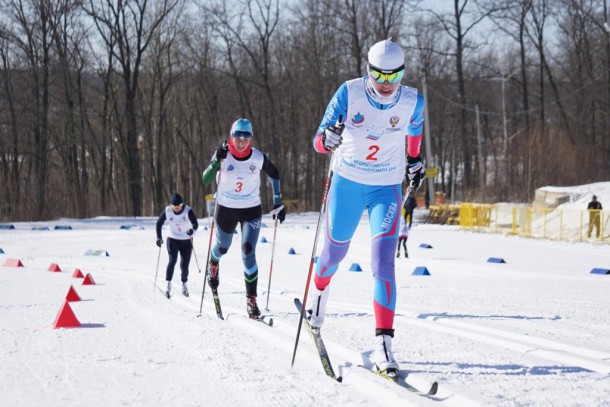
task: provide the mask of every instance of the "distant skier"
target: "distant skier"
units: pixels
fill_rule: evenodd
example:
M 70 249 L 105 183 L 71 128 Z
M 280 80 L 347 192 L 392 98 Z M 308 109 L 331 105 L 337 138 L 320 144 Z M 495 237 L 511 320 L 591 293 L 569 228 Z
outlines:
M 180 265 L 181 271 L 181 277 L 183 294 L 188 297 L 189 293 L 187 285 L 188 280 L 190 259 L 193 248 L 192 237 L 194 233 L 198 228 L 198 222 L 196 216 L 190 206 L 184 204 L 183 196 L 175 192 L 170 198 L 170 203 L 163 211 L 160 215 L 156 224 L 157 246 L 161 247 L 163 243 L 161 229 L 166 220 L 169 222 L 169 229 L 167 243 L 167 248 L 169 256 L 169 260 L 166 271 L 166 276 L 167 286 L 166 295 L 169 299 L 171 295 L 171 282 L 179 252 L 181 259 Z
M 392 350 L 393 326 L 396 301 L 395 262 L 394 253 L 397 246 L 402 204 L 402 184 L 406 170 L 409 184 L 413 191 L 417 190 L 426 175 L 420 155 L 423 121 L 424 98 L 416 89 L 399 84 L 405 72 L 404 52 L 399 45 L 388 39 L 374 44 L 368 52 L 367 76 L 347 81 L 340 86 L 327 106 L 323 119 L 313 140 L 314 149 L 319 153 L 325 154 L 334 151 L 332 184 L 328 193 L 324 247 L 316 263 L 316 273 L 308 307 L 310 325 L 317 329 L 322 326 L 332 278 L 345 256 L 364 209 L 368 210 L 371 233 L 371 266 L 374 279 L 375 345 L 373 360 L 379 371 L 393 372 L 398 369 Z M 345 123 L 336 124 L 341 116 Z
M 587 208 L 589 211 L 589 219 L 588 238 L 591 238 L 592 230 L 594 226 L 596 230 L 596 238 L 599 238 L 600 234 L 600 219 L 601 215 L 600 211 L 603 209 L 601 204 L 598 200 L 597 202 L 597 198 L 594 194 L 591 201 L 588 204 Z
M 405 219 L 408 220 L 408 227 L 411 228 L 412 226 L 413 218 L 414 214 L 414 210 L 417 206 L 416 200 L 414 196 L 410 195 L 406 198 L 405 205 L 404 204 L 405 212 Z
M 409 231 L 409 226 L 406 221 L 405 218 L 401 216 L 400 219 L 399 241 L 398 244 L 396 258 L 400 258 L 401 243 L 404 250 L 405 258 L 409 258 L 406 244 L 407 242 Z
M 213 289 L 219 287 L 219 260 L 229 249 L 237 224 L 241 224 L 241 254 L 244 267 L 244 275 L 247 297 L 247 311 L 250 318 L 259 318 L 261 314 L 256 301 L 257 296 L 258 268 L 256 257 L 256 247 L 261 226 L 262 211 L 260 195 L 260 171 L 264 171 L 270 178 L 273 196 L 273 209 L 282 207 L 282 198 L 279 172 L 266 155 L 251 146 L 253 134 L 252 125 L 248 119 L 240 118 L 233 123 L 230 130 L 230 139 L 228 144 L 224 143 L 218 148 L 209 165 L 202 174 L 202 182 L 210 185 L 218 172 L 219 182 L 216 197 L 216 209 L 214 214 L 216 242 L 211 252 L 208 277 L 208 284 Z M 284 208 L 276 215 L 281 224 L 285 219 L 286 211 Z

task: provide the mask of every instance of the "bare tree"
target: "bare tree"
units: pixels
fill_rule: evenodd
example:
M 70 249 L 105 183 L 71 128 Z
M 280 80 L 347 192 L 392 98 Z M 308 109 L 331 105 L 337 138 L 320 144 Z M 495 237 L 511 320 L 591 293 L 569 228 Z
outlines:
M 119 65 L 124 87 L 124 110 L 125 134 L 120 135 L 123 141 L 122 150 L 123 159 L 127 168 L 130 200 L 133 216 L 140 216 L 142 212 L 142 170 L 140 152 L 142 140 L 138 130 L 137 115 L 137 97 L 143 56 L 163 21 L 175 11 L 179 12 L 184 0 L 136 0 L 128 2 L 105 0 L 90 0 L 83 7 L 86 13 L 92 17 L 108 52 L 111 52 Z

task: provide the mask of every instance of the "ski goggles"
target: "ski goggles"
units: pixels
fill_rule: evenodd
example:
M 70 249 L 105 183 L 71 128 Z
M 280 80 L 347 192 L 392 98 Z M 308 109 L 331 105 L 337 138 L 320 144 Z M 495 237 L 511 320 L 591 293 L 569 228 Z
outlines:
M 232 133 L 232 137 L 235 139 L 249 139 L 252 137 L 252 133 L 245 131 L 235 131 Z
M 391 84 L 395 84 L 399 82 L 403 77 L 405 72 L 404 65 L 394 70 L 382 70 L 373 66 L 369 64 L 368 68 L 369 76 L 377 81 L 377 82 L 382 84 L 387 81 Z

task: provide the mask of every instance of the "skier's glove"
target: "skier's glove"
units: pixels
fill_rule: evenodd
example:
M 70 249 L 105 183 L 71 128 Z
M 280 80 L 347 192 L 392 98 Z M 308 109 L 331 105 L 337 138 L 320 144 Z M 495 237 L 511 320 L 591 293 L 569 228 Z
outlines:
M 341 145 L 343 140 L 342 133 L 345 126 L 341 123 L 339 126 L 332 125 L 326 128 L 322 136 L 322 141 L 324 148 L 328 151 L 334 151 L 337 147 Z
M 192 228 L 190 229 L 185 233 L 189 236 L 192 236 L 194 234 L 194 230 Z
M 226 141 L 216 150 L 214 157 L 214 159 L 218 161 L 226 159 L 228 154 L 228 145 Z
M 163 243 L 163 242 L 162 238 L 158 238 L 156 241 L 156 245 L 159 247 L 161 247 Z
M 277 218 L 282 224 L 285 219 L 286 215 L 286 211 L 285 208 L 281 202 L 280 204 L 278 204 L 274 205 L 274 210 L 278 208 L 282 207 L 279 212 L 273 214 L 273 219 L 275 220 L 277 216 Z
M 421 160 L 421 156 L 413 157 L 407 156 L 407 163 L 406 172 L 408 180 L 409 185 L 414 192 L 419 188 L 422 182 L 425 177 L 425 168 L 424 168 Z

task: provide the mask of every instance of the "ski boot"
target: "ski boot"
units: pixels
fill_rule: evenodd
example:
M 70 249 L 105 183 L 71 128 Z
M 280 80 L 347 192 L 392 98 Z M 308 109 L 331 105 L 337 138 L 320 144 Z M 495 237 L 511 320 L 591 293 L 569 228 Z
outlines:
M 189 297 L 189 293 L 187 285 L 187 282 L 183 282 L 183 290 L 182 292 L 184 296 Z
M 400 367 L 394 358 L 392 348 L 392 341 L 394 330 L 392 329 L 376 329 L 375 347 L 373 357 L 376 368 L 379 372 L 390 375 L 395 375 Z
M 219 264 L 216 262 L 215 264 L 211 259 L 208 265 L 209 269 L 207 280 L 208 280 L 208 284 L 213 290 L 218 288 L 219 284 Z
M 256 319 L 260 318 L 261 314 L 256 302 L 256 297 L 254 296 L 247 296 L 247 308 L 248 316 L 252 319 Z

